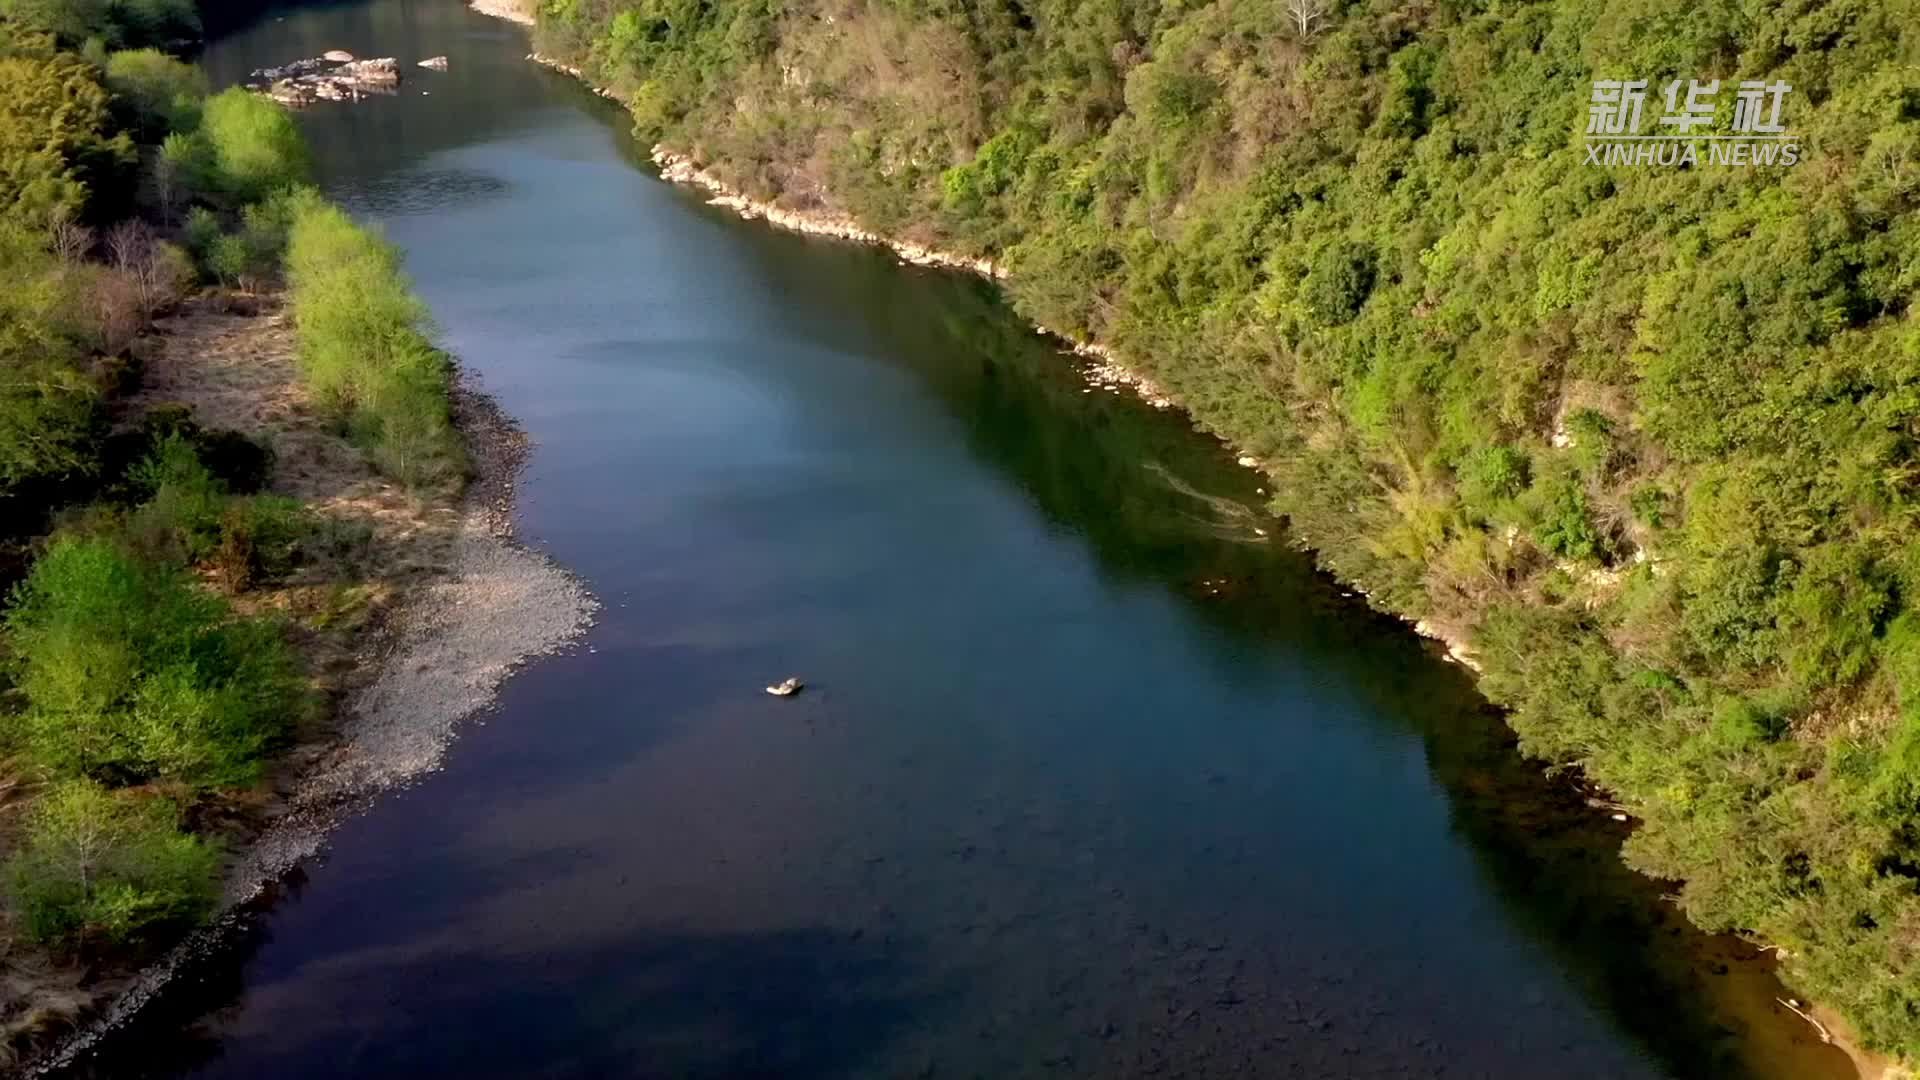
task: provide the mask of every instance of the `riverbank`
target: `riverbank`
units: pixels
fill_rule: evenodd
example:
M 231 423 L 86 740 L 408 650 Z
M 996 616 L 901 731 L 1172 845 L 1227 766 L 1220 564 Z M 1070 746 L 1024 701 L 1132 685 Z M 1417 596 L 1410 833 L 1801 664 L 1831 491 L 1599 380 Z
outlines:
M 316 688 L 334 704 L 323 721 L 303 726 L 264 784 L 241 795 L 229 810 L 229 851 L 219 912 L 209 924 L 140 969 L 110 973 L 46 972 L 49 986 L 65 986 L 54 1012 L 32 1018 L 41 1031 L 67 1033 L 29 1052 L 31 1075 L 45 1074 L 71 1062 L 149 1003 L 177 972 L 224 946 L 285 874 L 320 851 L 333 824 L 375 795 L 437 769 L 462 720 L 487 707 L 502 681 L 525 661 L 559 650 L 585 632 L 598 605 L 582 585 L 550 560 L 515 541 L 512 524 L 514 484 L 529 445 L 521 430 L 463 373 L 454 392 L 454 420 L 472 461 L 472 479 L 461 496 L 414 494 L 380 475 L 362 453 L 325 422 L 299 374 L 291 319 L 272 295 L 235 310 L 211 296 L 191 301 L 138 343 L 145 371 L 141 389 L 125 406 L 124 422 L 163 406 L 185 405 L 202 425 L 236 430 L 273 447 L 276 456 L 268 488 L 309 505 L 338 543 L 329 568 L 247 596 L 247 609 L 284 616 Z
M 883 248 L 908 265 L 965 271 L 996 281 L 1006 280 L 1008 269 L 990 259 L 972 257 L 865 230 L 850 218 L 823 211 L 796 210 L 756 199 L 735 188 L 687 156 L 656 144 L 649 153 L 662 178 L 673 183 L 702 188 L 712 194 L 709 204 L 785 230 Z M 1072 354 L 1090 362 L 1082 371 L 1090 385 L 1110 389 L 1126 387 L 1155 408 L 1173 408 L 1178 404 L 1154 382 L 1131 367 L 1105 345 L 1077 340 L 1037 324 L 1036 332 L 1057 339 Z M 586 81 L 581 73 L 535 53 L 533 60 Z M 1257 470 L 1259 461 L 1241 454 L 1240 463 Z
M 469 7 L 478 13 L 531 27 L 537 23 L 533 12 L 531 0 L 469 0 Z

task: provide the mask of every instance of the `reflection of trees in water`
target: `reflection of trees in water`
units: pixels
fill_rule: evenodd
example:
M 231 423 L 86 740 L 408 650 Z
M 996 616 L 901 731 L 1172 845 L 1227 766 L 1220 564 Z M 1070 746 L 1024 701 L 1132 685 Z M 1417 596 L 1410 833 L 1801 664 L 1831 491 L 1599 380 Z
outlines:
M 984 283 L 922 285 L 875 257 L 873 274 L 816 274 L 811 281 L 851 281 L 880 310 L 871 317 L 899 341 L 887 358 L 909 365 L 967 427 L 972 449 L 1026 491 L 1046 517 L 1083 539 L 1106 574 L 1122 580 L 1153 581 L 1179 589 L 1202 618 L 1236 636 L 1301 653 L 1315 667 L 1336 669 L 1374 704 L 1373 715 L 1400 721 L 1423 738 L 1430 773 L 1447 793 L 1454 820 L 1514 922 L 1553 951 L 1589 992 L 1680 1075 L 1746 1076 L 1728 1028 L 1739 1023 L 1711 982 L 1717 959 L 1753 953 L 1735 939 L 1700 934 L 1660 900 L 1660 885 L 1632 871 L 1619 857 L 1620 831 L 1595 812 L 1567 779 L 1548 778 L 1539 763 L 1521 758 L 1513 734 L 1460 670 L 1443 663 L 1397 619 L 1373 613 L 1312 570 L 1310 557 L 1288 548 L 1282 536 L 1250 545 L 1254 528 L 1277 529 L 1258 509 L 1257 477 L 1235 465 L 1221 443 L 1195 432 L 1181 414 L 1153 410 L 1130 395 L 1086 390 L 1074 359 L 1021 325 Z M 822 302 L 859 305 L 850 295 Z
M 1716 987 L 1706 984 L 1709 952 L 1740 948 L 1738 941 L 1712 938 L 1694 928 L 1660 899 L 1660 885 L 1632 871 L 1620 858 L 1618 845 L 1625 829 L 1612 828 L 1568 782 L 1547 779 L 1540 763 L 1524 759 L 1494 707 L 1464 703 L 1446 710 L 1420 709 L 1406 702 L 1422 723 L 1429 770 L 1448 793 L 1454 828 L 1470 841 L 1469 847 L 1512 919 L 1530 935 L 1551 945 L 1573 977 L 1680 1075 L 1734 1078 L 1749 1075 L 1733 1056 L 1739 1047 L 1728 1042 L 1728 1003 L 1715 998 Z

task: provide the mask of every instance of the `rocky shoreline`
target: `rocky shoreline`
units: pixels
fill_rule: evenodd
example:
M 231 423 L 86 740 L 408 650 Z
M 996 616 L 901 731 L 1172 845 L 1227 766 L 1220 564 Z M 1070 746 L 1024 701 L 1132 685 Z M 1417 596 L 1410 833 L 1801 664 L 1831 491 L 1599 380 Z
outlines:
M 91 1048 L 130 1023 L 180 975 L 223 954 L 270 905 L 276 886 L 289 872 L 321 851 L 328 833 L 342 818 L 368 806 L 374 797 L 438 769 L 461 721 L 487 708 L 504 680 L 527 661 L 563 650 L 587 632 L 599 605 L 582 583 L 551 560 L 516 541 L 512 520 L 516 479 L 531 446 L 525 433 L 464 371 L 459 372 L 452 409 L 472 460 L 472 479 L 457 504 L 427 508 L 422 517 L 442 533 L 431 550 L 446 563 L 399 595 L 393 616 L 357 648 L 354 660 L 373 676 L 349 696 L 326 743 L 296 747 L 265 825 L 229 867 L 219 915 L 159 958 L 103 992 L 99 1008 L 29 1064 L 23 1075 L 44 1076 L 72 1066 Z M 291 347 L 273 315 L 230 316 L 211 335 L 247 338 L 230 352 L 271 372 L 239 397 L 284 390 L 270 373 L 283 364 L 292 379 Z M 370 501 L 359 488 L 346 488 L 322 509 Z M 198 358 L 215 351 L 189 333 L 182 354 Z M 230 399 L 200 410 L 217 423 Z
M 790 209 L 751 197 L 697 164 L 692 158 L 657 143 L 649 153 L 661 179 L 684 186 L 699 187 L 712 194 L 708 204 L 728 210 L 747 220 L 759 220 L 784 230 L 886 249 L 905 265 L 960 270 L 1001 282 L 1009 276 L 1007 268 L 987 258 L 964 255 L 865 230 L 849 217 L 825 212 Z M 1038 324 L 1035 332 L 1057 339 L 1073 354 L 1093 362 L 1084 371 L 1090 383 L 1105 388 L 1129 387 L 1157 410 L 1175 407 L 1178 403 L 1148 378 L 1129 367 L 1108 346 L 1081 341 Z M 592 84 L 585 73 L 552 57 L 535 52 L 526 55 L 530 61 L 580 81 L 597 95 L 618 101 L 618 95 Z M 476 0 L 469 6 L 484 13 L 488 0 Z

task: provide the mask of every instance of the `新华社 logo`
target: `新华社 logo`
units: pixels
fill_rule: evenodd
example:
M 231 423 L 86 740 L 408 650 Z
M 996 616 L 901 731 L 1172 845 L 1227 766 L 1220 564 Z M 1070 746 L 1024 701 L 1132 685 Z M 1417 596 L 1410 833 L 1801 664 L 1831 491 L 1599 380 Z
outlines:
M 1721 90 L 1721 80 L 1673 80 L 1663 87 L 1664 109 L 1653 125 L 1642 131 L 1649 81 L 1641 79 L 1593 80 L 1585 138 L 1587 165 L 1691 166 L 1701 163 L 1741 166 L 1793 166 L 1800 160 L 1799 137 L 1788 131 L 1782 119 L 1783 103 L 1793 89 L 1787 82 L 1743 81 L 1734 88 L 1730 131 L 1714 130 Z

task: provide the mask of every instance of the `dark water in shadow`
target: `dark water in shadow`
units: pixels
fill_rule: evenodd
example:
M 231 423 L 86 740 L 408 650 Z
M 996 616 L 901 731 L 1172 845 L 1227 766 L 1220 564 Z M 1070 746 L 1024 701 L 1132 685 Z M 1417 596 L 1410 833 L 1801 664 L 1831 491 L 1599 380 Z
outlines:
M 410 73 L 400 95 L 307 113 L 326 188 L 398 241 L 448 343 L 539 440 L 521 505 L 524 533 L 588 579 L 608 607 L 586 650 L 541 663 L 512 681 L 497 712 L 466 733 L 443 772 L 351 821 L 242 948 L 199 971 L 93 1067 L 108 1075 L 579 1077 L 1453 1076 L 1595 1078 L 1843 1075 L 1844 1063 L 1771 1004 L 1777 988 L 1744 945 L 1694 935 L 1616 858 L 1619 830 L 1525 764 L 1467 681 L 1393 621 L 1375 617 L 1265 532 L 1254 479 L 1180 417 L 1082 386 L 1070 362 L 1008 315 L 987 285 L 740 223 L 645 174 L 617 110 L 523 61 L 523 34 L 445 1 L 384 0 L 272 14 L 220 41 L 207 56 L 217 82 L 330 48 L 399 57 Z M 792 672 L 810 689 L 780 702 L 759 687 Z M 444 52 L 449 73 L 413 72 L 412 61 Z

